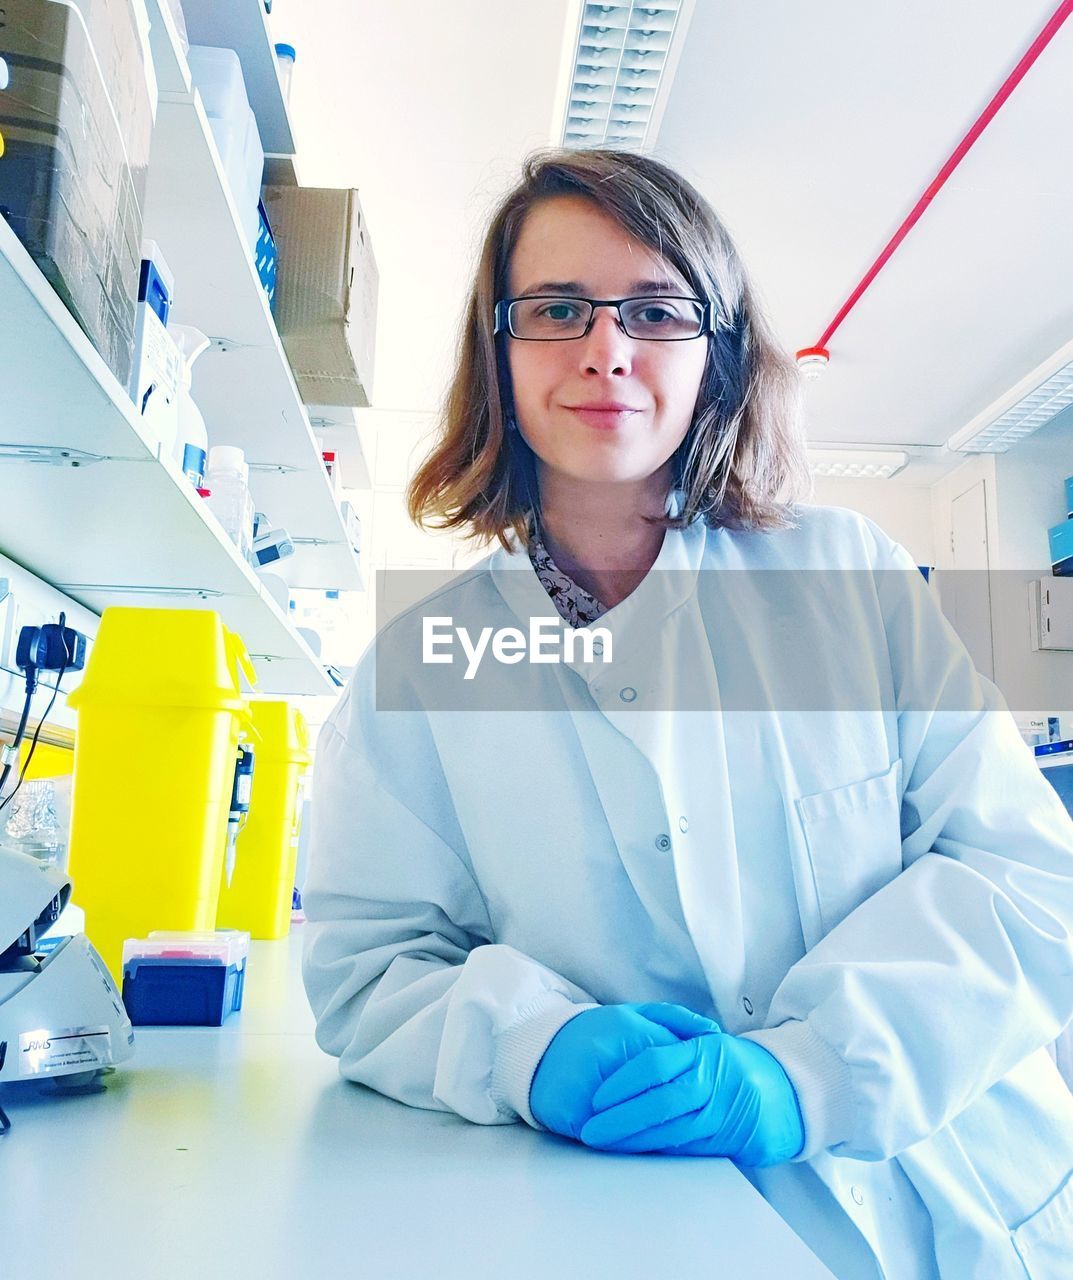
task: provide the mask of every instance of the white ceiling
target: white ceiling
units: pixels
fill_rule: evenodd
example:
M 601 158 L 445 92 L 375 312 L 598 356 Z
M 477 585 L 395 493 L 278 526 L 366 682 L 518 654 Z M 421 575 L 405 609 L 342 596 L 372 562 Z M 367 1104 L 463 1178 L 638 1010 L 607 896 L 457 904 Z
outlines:
M 896 6 L 858 0 L 697 0 L 659 134 L 657 151 L 694 181 L 729 223 L 788 348 L 812 345 L 1050 14 L 1057 0 L 903 0 Z M 564 45 L 572 46 L 579 0 L 416 0 L 396 5 L 338 0 L 274 0 L 274 30 L 299 48 L 293 96 L 302 180 L 309 185 L 358 185 L 381 273 L 375 405 L 390 410 L 433 410 L 444 388 L 479 229 L 490 205 L 514 179 L 526 150 L 555 141 Z M 1073 336 L 1073 168 L 1068 161 L 1073 102 L 1073 19 L 1052 43 L 831 341 L 831 369 L 807 394 L 810 435 L 816 440 L 937 446 Z M 928 468 L 916 459 L 904 476 L 928 477 Z
M 1054 0 L 901 0 L 897 6 L 841 0 L 812 5 L 786 0 L 698 0 L 660 132 L 657 152 L 691 177 L 728 222 L 790 350 L 813 345 L 1055 8 Z M 810 436 L 818 440 L 938 445 L 1073 336 L 1073 168 L 1068 162 L 1073 104 L 1073 25 L 1070 20 L 1049 45 L 831 340 L 828 373 L 807 391 Z

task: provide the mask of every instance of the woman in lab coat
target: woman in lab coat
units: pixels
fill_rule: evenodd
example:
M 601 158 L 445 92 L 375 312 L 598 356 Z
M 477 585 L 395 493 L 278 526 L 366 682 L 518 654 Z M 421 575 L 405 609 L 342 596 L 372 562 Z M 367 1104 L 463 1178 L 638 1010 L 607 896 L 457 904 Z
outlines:
M 410 486 L 415 516 L 501 541 L 492 556 L 391 621 L 365 656 L 318 742 L 304 974 L 322 1048 L 340 1058 L 342 1074 L 414 1106 L 451 1111 L 480 1124 L 527 1121 L 601 1149 L 728 1155 L 841 1280 L 1056 1280 L 1073 1275 L 1073 1102 L 1046 1049 L 1073 1015 L 1073 825 L 1034 764 L 996 690 L 977 675 L 905 551 L 860 515 L 794 504 L 804 474 L 791 361 L 775 345 L 728 236 L 705 201 L 676 173 L 646 157 L 595 151 L 536 156 L 492 220 L 479 264 L 441 439 Z M 559 625 L 560 661 L 530 626 L 551 614 Z M 568 654 L 566 633 L 603 630 Z

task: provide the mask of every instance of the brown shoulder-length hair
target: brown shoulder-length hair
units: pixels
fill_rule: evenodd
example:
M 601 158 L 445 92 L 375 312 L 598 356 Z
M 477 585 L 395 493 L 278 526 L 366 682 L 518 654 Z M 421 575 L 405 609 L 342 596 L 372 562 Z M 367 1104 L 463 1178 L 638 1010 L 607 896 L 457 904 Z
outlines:
M 458 359 L 443 410 L 439 439 L 410 481 L 406 500 L 411 518 L 425 528 L 464 530 L 469 536 L 509 546 L 508 530 L 527 545 L 530 513 L 540 508 L 534 455 L 519 431 L 505 429 L 512 404 L 504 335 L 494 335 L 494 304 L 509 293 L 508 266 L 527 213 L 540 201 L 558 195 L 583 196 L 675 267 L 699 297 L 711 299 L 716 320 L 692 424 L 673 458 L 674 487 L 683 491 L 684 502 L 677 515 L 660 522 L 678 528 L 700 517 L 713 527 L 772 529 L 792 522 L 792 503 L 808 491 L 809 478 L 799 417 L 798 375 L 795 364 L 776 341 L 729 234 L 705 199 L 681 175 L 653 158 L 622 150 L 544 150 L 526 158 L 521 182 L 502 200 L 488 227 L 463 322 Z

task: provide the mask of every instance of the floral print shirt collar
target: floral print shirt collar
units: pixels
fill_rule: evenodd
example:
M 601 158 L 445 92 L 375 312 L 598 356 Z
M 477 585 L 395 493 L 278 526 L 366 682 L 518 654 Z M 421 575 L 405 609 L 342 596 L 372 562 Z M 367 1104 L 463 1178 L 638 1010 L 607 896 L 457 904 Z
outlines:
M 557 567 L 543 543 L 535 521 L 530 534 L 528 550 L 530 560 L 541 584 L 551 599 L 561 617 L 573 628 L 583 627 L 599 618 L 607 611 L 606 606 L 575 582 Z

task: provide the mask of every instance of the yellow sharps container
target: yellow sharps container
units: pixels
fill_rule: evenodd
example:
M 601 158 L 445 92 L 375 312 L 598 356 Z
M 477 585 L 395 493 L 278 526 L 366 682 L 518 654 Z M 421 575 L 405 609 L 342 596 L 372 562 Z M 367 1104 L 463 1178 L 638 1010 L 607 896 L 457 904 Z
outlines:
M 253 784 L 248 819 L 237 840 L 235 868 L 230 886 L 221 883 L 217 927 L 246 930 L 256 939 L 279 939 L 289 933 L 301 814 L 303 779 L 311 761 L 308 725 L 300 712 L 284 701 L 257 700 L 251 703 L 252 719 L 256 736 Z
M 85 911 L 87 933 L 118 983 L 122 981 L 122 943 L 128 937 L 144 937 L 150 929 L 211 930 L 215 925 L 238 743 L 251 729 L 249 706 L 240 689 L 242 674 L 252 686 L 256 675 L 241 639 L 226 629 L 214 611 L 114 608 L 105 610 L 82 683 L 68 698 L 77 713 L 69 864 L 77 902 Z

